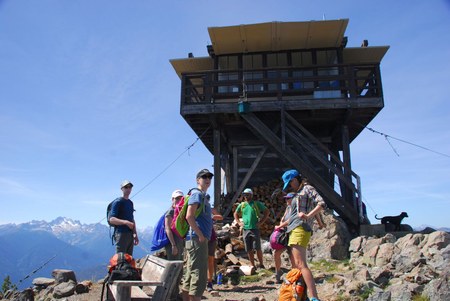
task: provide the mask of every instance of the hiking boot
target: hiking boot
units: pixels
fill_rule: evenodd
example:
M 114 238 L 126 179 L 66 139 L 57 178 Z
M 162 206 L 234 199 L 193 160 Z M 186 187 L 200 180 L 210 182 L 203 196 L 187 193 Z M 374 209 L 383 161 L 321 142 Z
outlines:
M 206 288 L 208 292 L 211 292 L 213 290 L 213 286 L 212 282 L 208 282 L 207 284 L 207 288 Z
M 262 264 L 260 264 L 258 268 L 261 269 L 265 269 L 265 266 Z

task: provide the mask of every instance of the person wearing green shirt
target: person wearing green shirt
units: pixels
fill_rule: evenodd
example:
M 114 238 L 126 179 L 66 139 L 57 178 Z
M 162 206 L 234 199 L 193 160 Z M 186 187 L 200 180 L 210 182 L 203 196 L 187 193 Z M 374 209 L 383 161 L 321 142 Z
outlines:
M 259 227 L 266 221 L 269 215 L 269 210 L 262 202 L 253 200 L 253 193 L 250 188 L 246 188 L 243 192 L 244 201 L 240 204 L 239 204 L 234 213 L 234 218 L 237 224 L 243 227 L 243 238 L 246 252 L 247 252 L 251 265 L 256 268 L 254 261 L 254 251 L 256 251 L 259 263 L 259 268 L 265 268 L 263 262 L 263 255 L 261 247 L 261 239 Z M 239 215 L 242 215 L 242 223 L 240 220 Z

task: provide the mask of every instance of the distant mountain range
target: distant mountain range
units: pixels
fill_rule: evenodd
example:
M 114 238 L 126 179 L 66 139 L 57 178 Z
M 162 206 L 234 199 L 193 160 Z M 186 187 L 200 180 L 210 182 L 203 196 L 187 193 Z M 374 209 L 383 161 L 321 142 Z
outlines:
M 51 278 L 51 274 L 54 269 L 69 269 L 74 270 L 78 280 L 95 280 L 103 278 L 107 272 L 107 267 L 110 257 L 114 254 L 115 249 L 111 242 L 109 226 L 101 224 L 83 224 L 77 221 L 63 217 L 59 217 L 51 222 L 41 221 L 35 221 L 19 224 L 8 224 L 0 225 L 0 254 L 4 254 L 0 258 L 0 285 L 4 278 L 9 275 L 13 284 L 17 284 L 20 289 L 31 286 L 31 282 L 34 278 L 41 277 Z M 141 258 L 149 253 L 153 231 L 151 227 L 139 232 L 140 244 L 134 248 L 134 258 Z
M 442 227 L 438 228 L 428 225 L 422 225 L 414 228 L 415 231 L 419 231 L 419 232 L 425 229 L 429 228 L 433 229 L 437 231 L 441 231 L 448 232 L 450 233 L 450 228 L 448 227 Z

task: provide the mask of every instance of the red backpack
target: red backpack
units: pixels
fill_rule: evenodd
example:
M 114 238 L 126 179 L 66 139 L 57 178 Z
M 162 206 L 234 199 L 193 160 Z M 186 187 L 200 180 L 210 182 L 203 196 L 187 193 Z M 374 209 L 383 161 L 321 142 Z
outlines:
M 181 238 L 185 238 L 187 234 L 189 229 L 189 225 L 186 219 L 187 210 L 188 206 L 189 199 L 191 195 L 192 190 L 197 189 L 202 193 L 202 198 L 201 205 L 197 209 L 195 213 L 195 217 L 198 217 L 204 209 L 204 197 L 203 193 L 198 188 L 194 188 L 189 190 L 188 194 L 179 201 L 174 209 L 174 215 L 172 221 L 171 228 L 172 232 Z

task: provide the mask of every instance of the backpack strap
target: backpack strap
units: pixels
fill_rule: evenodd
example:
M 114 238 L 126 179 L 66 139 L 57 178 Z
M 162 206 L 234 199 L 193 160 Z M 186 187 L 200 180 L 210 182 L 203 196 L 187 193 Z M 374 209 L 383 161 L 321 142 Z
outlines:
M 255 212 L 258 219 L 259 221 L 260 216 L 260 212 L 256 203 L 256 201 L 254 201 L 253 205 L 251 205 L 246 201 L 242 204 L 242 206 L 241 210 L 243 210 L 244 209 L 246 205 L 250 205 L 252 207 Z
M 198 190 L 202 196 L 200 201 L 200 205 L 196 212 L 196 218 L 200 213 L 201 211 L 205 212 L 205 206 L 204 201 L 205 197 L 205 193 L 201 190 L 195 187 L 193 188 L 192 188 L 188 191 L 187 195 L 191 195 L 193 190 Z M 201 210 L 198 209 L 202 208 L 201 209 Z

